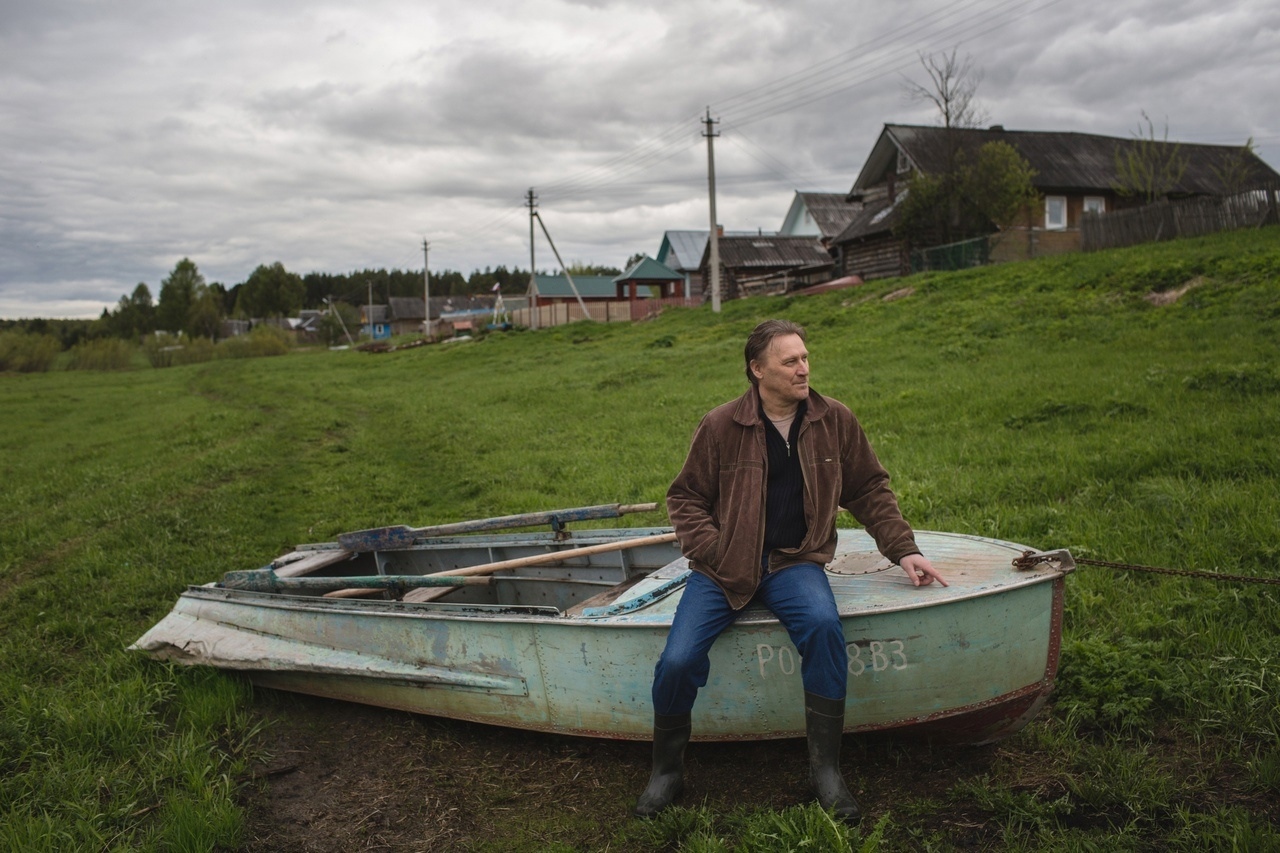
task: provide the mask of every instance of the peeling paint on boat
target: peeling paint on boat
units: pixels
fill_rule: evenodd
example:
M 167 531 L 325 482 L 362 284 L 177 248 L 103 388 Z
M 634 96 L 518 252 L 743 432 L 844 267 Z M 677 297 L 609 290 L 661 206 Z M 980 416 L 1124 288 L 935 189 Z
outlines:
M 332 598 L 199 586 L 183 592 L 172 612 L 131 647 L 162 659 L 244 672 L 256 683 L 287 690 L 484 723 L 586 736 L 647 740 L 652 727 L 652 674 L 690 569 L 672 543 L 498 574 L 489 587 L 461 587 L 442 600 L 416 603 L 376 598 Z M 918 543 L 952 585 L 917 587 L 879 555 L 863 530 L 841 530 L 837 556 L 828 573 L 844 626 L 850 663 L 846 723 L 849 732 L 900 729 L 979 743 L 1009 735 L 1032 718 L 1052 689 L 1060 650 L 1064 576 L 1072 568 L 1069 557 L 1028 570 L 1013 569 L 1012 560 L 1028 549 L 1012 543 L 955 534 L 919 532 Z M 713 645 L 711 676 L 694 709 L 694 738 L 715 741 L 803 736 L 799 656 L 783 628 L 767 610 L 752 605 Z M 278 568 L 303 558 L 327 575 L 418 574 L 648 534 L 653 530 L 586 530 L 563 542 L 564 534 L 512 534 L 422 539 L 408 549 L 328 559 L 316 555 L 338 545 L 307 546 L 271 564 Z

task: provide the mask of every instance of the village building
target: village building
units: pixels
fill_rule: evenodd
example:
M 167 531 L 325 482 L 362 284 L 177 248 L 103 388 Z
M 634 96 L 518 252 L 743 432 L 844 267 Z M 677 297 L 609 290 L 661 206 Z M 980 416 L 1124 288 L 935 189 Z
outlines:
M 730 300 L 746 296 L 785 292 L 832 279 L 833 261 L 831 256 L 813 236 L 790 237 L 758 233 L 750 236 L 724 236 L 717 241 L 721 275 L 721 299 Z M 704 280 L 710 281 L 710 248 L 709 244 L 701 259 L 700 272 Z
M 1144 204 L 1146 199 L 1122 195 L 1116 151 L 1125 152 L 1140 144 L 1163 146 L 1187 165 L 1166 196 L 1173 199 L 1217 195 L 1280 183 L 1280 175 L 1244 147 L 1136 140 L 1082 133 L 1008 130 L 998 125 L 982 129 L 886 124 L 846 197 L 856 213 L 832 243 L 838 274 L 873 279 L 910 273 L 909 247 L 892 232 L 912 173 L 936 175 L 946 170 L 950 151 L 976 152 L 986 142 L 1005 142 L 1014 148 L 1035 172 L 1032 182 L 1042 199 L 1022 222 L 998 223 L 999 239 L 990 242 L 982 260 L 1007 261 L 1080 250 L 1082 218 Z M 1226 186 L 1223 176 L 1234 172 L 1240 178 L 1238 187 Z
M 699 304 L 709 298 L 703 277 L 702 262 L 709 240 L 710 230 L 670 230 L 665 232 L 658 252 L 654 257 L 657 262 L 684 277 L 684 293 L 694 304 Z M 726 232 L 721 229 L 719 237 L 759 235 L 759 231 L 736 231 Z
M 618 298 L 633 302 L 643 294 L 662 299 L 679 299 L 687 296 L 685 275 L 676 272 L 645 254 L 628 269 L 614 279 Z
M 796 191 L 782 225 L 778 232 L 779 236 L 798 236 L 815 237 L 823 247 L 830 247 L 835 238 L 846 228 L 861 206 L 848 200 L 848 193 L 816 192 Z
M 611 275 L 572 275 L 572 283 L 564 273 L 552 275 L 539 273 L 534 276 L 539 304 L 576 303 L 579 297 L 584 303 L 616 301 L 619 297 L 615 277 Z

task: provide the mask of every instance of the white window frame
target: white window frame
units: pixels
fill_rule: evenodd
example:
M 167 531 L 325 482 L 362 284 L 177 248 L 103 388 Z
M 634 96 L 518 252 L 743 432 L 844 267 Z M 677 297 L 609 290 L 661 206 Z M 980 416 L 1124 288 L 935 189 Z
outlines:
M 1083 202 L 1083 213 L 1091 213 L 1104 214 L 1106 211 L 1106 202 L 1105 197 L 1093 196 L 1085 196 Z
M 911 162 L 903 149 L 898 149 L 896 163 L 896 174 L 904 174 L 909 172 L 911 168 Z
M 1066 230 L 1067 226 L 1067 200 L 1065 196 L 1045 196 L 1045 230 Z M 1051 217 L 1055 202 L 1059 203 L 1061 207 L 1061 220 L 1056 220 Z

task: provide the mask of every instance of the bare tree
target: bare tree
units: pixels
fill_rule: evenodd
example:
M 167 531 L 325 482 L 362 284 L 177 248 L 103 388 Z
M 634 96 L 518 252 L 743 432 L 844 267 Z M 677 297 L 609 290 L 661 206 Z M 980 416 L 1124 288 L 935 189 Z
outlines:
M 1146 124 L 1146 131 L 1140 124 L 1132 142 L 1127 145 L 1117 144 L 1115 151 L 1116 181 L 1112 187 L 1122 196 L 1137 196 L 1150 203 L 1165 197 L 1178 185 L 1189 165 L 1189 158 L 1180 151 L 1180 144 L 1168 142 L 1168 124 L 1166 119 L 1163 138 L 1157 139 L 1152 120 L 1143 110 L 1141 114 Z
M 1235 195 L 1249 188 L 1255 181 L 1254 159 L 1256 155 L 1253 138 L 1249 137 L 1243 146 L 1236 150 L 1217 165 L 1211 167 L 1213 173 L 1222 185 L 1224 195 Z
M 975 102 L 975 95 L 984 75 L 982 69 L 974 65 L 972 57 L 967 55 L 962 59 L 957 57 L 957 47 L 949 53 L 919 54 L 921 64 L 929 78 L 929 84 L 925 86 L 906 78 L 904 85 L 908 100 L 932 103 L 937 109 L 946 128 L 967 128 L 980 127 L 988 121 L 989 115 Z

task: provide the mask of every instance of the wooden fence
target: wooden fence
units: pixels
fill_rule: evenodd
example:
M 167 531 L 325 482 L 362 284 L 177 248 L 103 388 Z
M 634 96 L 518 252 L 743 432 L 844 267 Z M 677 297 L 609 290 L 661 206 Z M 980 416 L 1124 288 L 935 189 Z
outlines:
M 585 301 L 587 311 L 585 315 L 577 301 L 538 305 L 536 328 L 547 328 L 586 319 L 598 322 L 631 322 L 643 320 L 658 315 L 667 306 L 691 307 L 702 303 L 699 298 L 672 297 L 668 298 L 649 298 L 633 300 Z M 511 321 L 517 326 L 535 327 L 533 309 L 526 307 L 510 311 Z
M 1228 196 L 1195 198 L 1176 201 L 1163 201 L 1139 207 L 1099 215 L 1091 214 L 1083 216 L 1081 230 L 1081 247 L 1085 252 L 1215 233 L 1219 231 L 1256 227 L 1277 222 L 1280 205 L 1280 187 L 1272 187 Z

